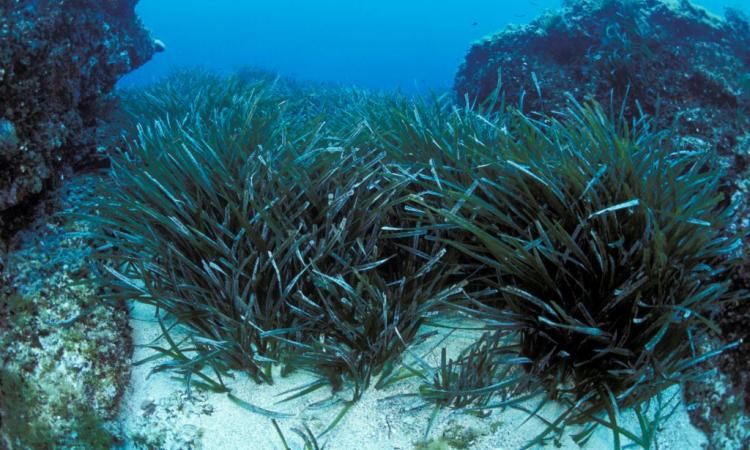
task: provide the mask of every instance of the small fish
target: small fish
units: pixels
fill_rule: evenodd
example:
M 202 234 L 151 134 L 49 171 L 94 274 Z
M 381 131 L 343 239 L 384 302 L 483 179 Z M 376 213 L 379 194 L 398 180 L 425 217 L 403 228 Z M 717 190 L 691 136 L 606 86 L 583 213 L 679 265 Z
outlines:
M 476 22 L 473 22 L 471 26 L 472 26 L 474 27 L 479 25 L 479 22 L 475 21 Z

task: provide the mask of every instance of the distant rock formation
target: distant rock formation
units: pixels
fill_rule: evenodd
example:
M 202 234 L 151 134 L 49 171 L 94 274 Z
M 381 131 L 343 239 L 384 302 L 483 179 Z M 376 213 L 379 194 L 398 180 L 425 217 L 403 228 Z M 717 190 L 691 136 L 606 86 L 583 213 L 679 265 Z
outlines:
M 472 46 L 456 76 L 455 90 L 459 100 L 482 102 L 490 97 L 500 83 L 508 105 L 522 105 L 525 111 L 552 112 L 566 103 L 566 92 L 579 99 L 590 97 L 608 105 L 612 92 L 614 105 L 619 108 L 627 94 L 629 112 L 636 112 L 635 99 L 646 113 L 657 114 L 662 125 L 667 126 L 680 112 L 679 133 L 685 136 L 698 136 L 727 155 L 736 145 L 739 138 L 750 130 L 750 25 L 742 13 L 728 9 L 725 19 L 715 16 L 685 0 L 567 0 L 561 10 L 547 14 L 524 26 L 513 26 Z
M 68 169 L 82 166 L 95 160 L 106 145 L 102 123 L 112 105 L 112 89 L 120 77 L 147 62 L 162 47 L 139 22 L 134 10 L 137 0 L 0 0 L 0 216 L 10 208 L 22 206 L 37 194 L 41 193 Z

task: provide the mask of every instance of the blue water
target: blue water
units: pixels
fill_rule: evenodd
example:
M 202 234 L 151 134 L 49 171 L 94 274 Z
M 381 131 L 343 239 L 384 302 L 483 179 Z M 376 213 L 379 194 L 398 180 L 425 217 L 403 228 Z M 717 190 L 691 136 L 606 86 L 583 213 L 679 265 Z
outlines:
M 201 66 L 221 71 L 229 71 L 245 66 L 257 66 L 299 79 L 354 84 L 373 89 L 399 89 L 408 92 L 444 89 L 451 85 L 457 68 L 471 42 L 498 31 L 509 23 L 527 23 L 547 9 L 558 7 L 562 0 L 226 0 L 142 0 L 137 9 L 144 22 L 167 47 L 167 51 L 122 81 L 123 85 L 141 84 L 158 78 L 181 66 Z M 708 0 L 698 3 L 719 14 L 729 5 L 750 12 L 750 0 Z

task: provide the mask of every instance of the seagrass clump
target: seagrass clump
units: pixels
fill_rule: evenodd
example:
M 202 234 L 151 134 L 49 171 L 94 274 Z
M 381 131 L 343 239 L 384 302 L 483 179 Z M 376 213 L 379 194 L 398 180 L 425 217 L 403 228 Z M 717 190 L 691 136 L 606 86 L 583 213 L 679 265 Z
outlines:
M 518 114 L 510 120 L 507 136 L 487 163 L 472 170 L 476 182 L 462 191 L 434 187 L 439 202 L 420 200 L 423 205 L 437 212 L 468 234 L 457 234 L 451 245 L 496 272 L 481 279 L 497 293 L 488 300 L 474 301 L 468 310 L 489 323 L 487 328 L 517 333 L 524 368 L 553 398 L 570 404 L 567 422 L 587 421 L 604 409 L 615 424 L 618 408 L 637 405 L 671 385 L 701 376 L 700 363 L 713 354 L 700 351 L 706 331 L 716 328 L 711 318 L 723 302 L 737 295 L 730 289 L 729 270 L 736 261 L 737 239 L 726 237 L 729 211 L 718 191 L 718 168 L 710 155 L 673 149 L 666 134 L 652 131 L 646 118 L 627 123 L 621 116 L 609 117 L 598 105 L 574 105 L 561 116 L 540 121 Z
M 114 158 L 111 183 L 104 188 L 94 217 L 103 244 L 101 281 L 112 300 L 133 299 L 156 307 L 167 344 L 152 347 L 168 358 L 158 370 L 175 370 L 189 381 L 224 390 L 223 378 L 233 370 L 243 370 L 259 382 L 272 382 L 272 366 L 282 365 L 285 371 L 309 368 L 340 390 L 346 381 L 354 381 L 354 395 L 357 399 L 374 374 L 389 371 L 406 345 L 419 337 L 419 329 L 426 317 L 461 288 L 450 284 L 444 246 L 411 231 L 419 221 L 401 213 L 412 177 L 388 168 L 383 151 L 355 149 L 346 137 L 332 137 L 311 100 L 288 96 L 289 87 L 280 88 L 267 80 L 255 82 L 199 76 L 195 85 L 180 77 L 161 85 L 165 95 L 153 92 L 137 101 L 155 103 L 152 116 L 137 128 L 122 155 Z M 190 88 L 196 102 L 186 102 Z

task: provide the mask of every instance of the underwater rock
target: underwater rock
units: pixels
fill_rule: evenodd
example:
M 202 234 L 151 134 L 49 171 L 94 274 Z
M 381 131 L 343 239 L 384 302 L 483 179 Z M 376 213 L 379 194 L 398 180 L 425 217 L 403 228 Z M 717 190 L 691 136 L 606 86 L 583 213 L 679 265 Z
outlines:
M 147 62 L 155 52 L 163 49 L 141 24 L 134 11 L 137 0 L 59 0 L 49 1 L 19 0 L 0 2 L 0 214 L 9 208 L 22 205 L 44 190 L 67 168 L 76 168 L 97 161 L 107 145 L 107 132 L 103 122 L 114 100 L 111 94 L 114 86 L 120 77 Z
M 89 240 L 82 236 L 89 230 L 86 220 L 72 218 L 79 206 L 90 201 L 101 178 L 89 175 L 71 178 L 35 207 L 36 220 L 5 243 L 0 239 L 0 449 L 74 448 L 89 449 L 110 448 L 118 441 L 120 432 L 114 421 L 119 403 L 129 380 L 132 348 L 125 306 L 108 306 L 101 303 L 98 290 L 90 283 L 81 283 L 91 276 L 86 257 L 93 251 Z
M 204 430 L 188 423 L 182 423 L 181 418 L 199 418 L 213 413 L 213 407 L 208 401 L 208 396 L 204 393 L 198 392 L 190 395 L 176 391 L 163 398 L 144 401 L 135 420 L 136 424 L 129 438 L 137 448 L 152 449 L 192 449 L 197 450 L 203 448 L 202 439 Z
M 481 102 L 492 97 L 498 85 L 508 105 L 521 106 L 524 111 L 553 112 L 566 104 L 568 93 L 579 100 L 590 96 L 606 105 L 612 101 L 617 110 L 628 98 L 626 113 L 637 114 L 636 100 L 645 113 L 656 114 L 661 126 L 669 126 L 679 114 L 679 134 L 700 136 L 725 154 L 732 150 L 743 130 L 750 130 L 750 100 L 748 78 L 750 74 L 750 28 L 746 17 L 738 11 L 728 10 L 725 19 L 715 16 L 687 1 L 640 0 L 626 1 L 596 0 L 568 0 L 560 11 L 548 13 L 525 26 L 513 26 L 472 46 L 459 69 L 454 83 L 458 99 Z

